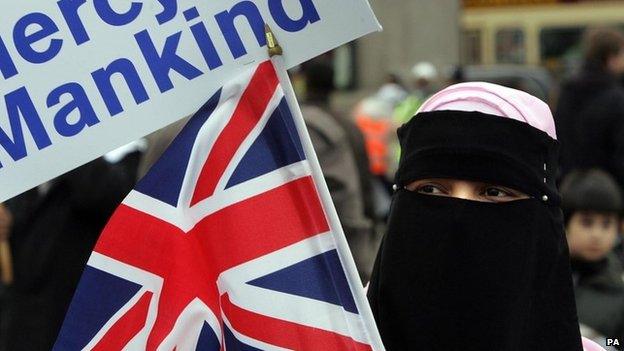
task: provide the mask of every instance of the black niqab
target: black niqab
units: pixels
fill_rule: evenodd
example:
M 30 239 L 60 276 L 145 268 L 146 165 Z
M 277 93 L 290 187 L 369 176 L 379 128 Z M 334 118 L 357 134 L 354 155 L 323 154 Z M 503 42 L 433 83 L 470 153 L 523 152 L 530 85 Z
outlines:
M 401 190 L 395 193 L 388 228 L 376 261 L 368 297 L 385 346 L 389 350 L 582 351 L 581 342 L 574 300 L 568 252 L 554 179 L 557 143 L 542 132 L 520 122 L 479 113 L 441 111 L 420 114 L 399 131 L 403 153 L 397 177 Z M 419 194 L 402 188 L 413 180 L 434 177 L 482 180 L 523 189 L 532 198 L 505 203 L 487 203 Z M 467 158 L 471 161 L 465 168 L 459 167 Z

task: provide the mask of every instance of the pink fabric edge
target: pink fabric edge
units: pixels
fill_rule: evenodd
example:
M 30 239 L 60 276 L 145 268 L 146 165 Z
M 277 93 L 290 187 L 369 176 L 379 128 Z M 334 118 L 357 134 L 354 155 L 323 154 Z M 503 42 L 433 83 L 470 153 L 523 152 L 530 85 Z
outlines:
M 476 111 L 513 119 L 526 123 L 546 133 L 553 139 L 557 139 L 554 120 L 548 105 L 540 99 L 525 92 L 495 84 L 483 82 L 466 82 L 449 86 L 433 95 L 423 103 L 418 112 L 425 112 L 443 110 Z
M 583 347 L 584 351 L 605 351 L 605 349 L 601 347 L 601 346 L 590 340 L 584 337 L 582 339 Z

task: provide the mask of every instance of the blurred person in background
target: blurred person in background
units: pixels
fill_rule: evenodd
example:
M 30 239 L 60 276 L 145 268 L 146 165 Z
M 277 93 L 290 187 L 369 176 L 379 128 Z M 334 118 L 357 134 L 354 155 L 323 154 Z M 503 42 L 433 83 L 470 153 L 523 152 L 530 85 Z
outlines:
M 452 85 L 462 83 L 467 81 L 464 67 L 461 65 L 458 65 L 454 66 L 449 77 L 447 81 L 447 85 Z
M 576 169 L 602 168 L 614 176 L 620 186 L 624 185 L 624 91 L 620 84 L 619 79 L 624 72 L 624 36 L 620 31 L 613 29 L 595 29 L 585 33 L 584 62 L 582 69 L 578 75 L 562 85 L 561 92 L 555 114 L 557 129 L 562 148 L 561 153 L 561 169 L 562 177 Z
M 390 197 L 392 190 L 392 175 L 396 170 L 397 164 L 394 152 L 393 145 L 398 142 L 396 135 L 396 129 L 392 120 L 392 115 L 395 105 L 389 100 L 379 97 L 379 95 L 373 95 L 362 100 L 354 109 L 354 117 L 355 123 L 364 137 L 370 172 L 374 178 L 372 181 L 374 208 L 377 219 L 385 219 L 389 210 Z
M 8 288 L 2 307 L 0 349 L 4 351 L 47 351 L 52 348 L 85 265 L 100 233 L 115 209 L 134 185 L 140 152 L 128 148 L 125 152 L 112 154 L 117 163 L 100 158 L 7 201 L 7 207 L 12 218 L 10 225 L 10 244 L 13 257 L 14 281 Z
M 423 61 L 418 63 L 411 68 L 411 90 L 409 94 L 394 110 L 393 117 L 394 127 L 397 128 L 406 123 L 414 116 L 425 100 L 435 93 L 438 88 L 438 84 L 439 76 L 438 71 L 432 63 Z M 399 161 L 400 155 L 400 147 L 398 140 L 394 139 L 391 146 L 394 159 L 392 171 L 395 171 Z
M 617 241 L 620 217 L 623 207 L 621 190 L 617 183 L 609 174 L 600 170 L 593 169 L 584 171 L 574 171 L 564 178 L 561 186 L 562 204 L 566 226 L 567 239 L 570 252 L 576 302 L 580 323 L 601 335 L 597 340 L 604 346 L 605 338 L 618 338 L 620 342 L 624 342 L 624 282 L 622 278 L 624 271 L 621 264 L 612 251 Z
M 302 113 L 335 207 L 339 217 L 361 278 L 366 282 L 370 276 L 375 250 L 373 224 L 375 219 L 371 187 L 371 175 L 363 136 L 351 120 L 337 116 L 330 110 L 330 96 L 334 89 L 334 71 L 330 62 L 324 56 L 301 65 L 300 73 L 305 85 L 305 96 L 301 104 Z
M 398 159 L 397 155 L 398 142 L 396 131 L 397 126 L 392 118 L 398 105 L 408 97 L 408 93 L 397 74 L 389 73 L 385 82 L 376 93 L 363 99 L 353 108 L 353 117 L 356 125 L 364 137 L 367 155 L 371 173 L 374 177 L 372 182 L 374 207 L 376 217 L 383 220 L 378 223 L 385 223 L 389 209 L 393 183 L 392 178 L 398 166 Z
M 378 98 L 391 104 L 395 107 L 405 100 L 409 95 L 400 78 L 397 74 L 393 73 L 389 73 L 387 77 L 385 83 L 380 87 L 375 95 Z
M 366 139 L 366 146 L 372 173 L 384 186 L 389 194 L 392 192 L 392 178 L 398 164 L 398 160 L 395 156 L 395 148 L 399 146 L 396 136 L 396 130 L 400 125 L 394 121 L 394 114 L 398 106 L 407 99 L 409 95 L 396 74 L 388 74 L 386 82 L 372 95 L 365 98 L 356 105 L 353 111 L 354 121 Z
M 394 120 L 396 125 L 399 126 L 409 121 L 416 113 L 425 100 L 435 92 L 437 88 L 437 82 L 439 78 L 438 71 L 432 63 L 428 62 L 418 62 L 411 70 L 411 81 L 412 89 L 408 96 L 398 105 L 394 113 Z

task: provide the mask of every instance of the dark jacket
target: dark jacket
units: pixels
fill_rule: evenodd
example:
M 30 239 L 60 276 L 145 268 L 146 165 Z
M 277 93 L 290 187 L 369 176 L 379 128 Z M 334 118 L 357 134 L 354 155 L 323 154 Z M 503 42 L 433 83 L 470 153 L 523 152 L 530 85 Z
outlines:
M 98 159 L 50 182 L 46 193 L 35 188 L 9 201 L 8 205 L 14 217 L 10 241 L 13 254 L 15 277 L 14 284 L 9 289 L 3 309 L 3 345 L 7 351 L 46 351 L 51 349 L 63 321 L 65 314 L 90 253 L 101 231 L 114 210 L 132 187 L 135 174 L 120 164 L 111 165 L 102 159 Z M 136 168 L 134 159 L 131 163 Z
M 561 177 L 575 169 L 601 168 L 615 176 L 620 185 L 624 185 L 624 91 L 615 77 L 588 64 L 580 75 L 575 78 L 564 83 L 555 113 L 555 119 L 558 136 L 561 146 Z
M 589 263 L 572 260 L 572 268 L 575 285 L 575 293 L 579 322 L 589 327 L 608 338 L 617 338 L 624 341 L 624 283 L 622 279 L 623 269 L 618 259 L 611 253 L 604 261 Z
M 371 242 L 372 224 L 365 214 L 365 210 L 357 164 L 347 133 L 330 113 L 324 108 L 315 104 L 303 104 L 301 108 L 312 143 L 315 150 L 334 204 L 362 280 L 367 281 L 370 275 L 374 258 L 374 249 Z

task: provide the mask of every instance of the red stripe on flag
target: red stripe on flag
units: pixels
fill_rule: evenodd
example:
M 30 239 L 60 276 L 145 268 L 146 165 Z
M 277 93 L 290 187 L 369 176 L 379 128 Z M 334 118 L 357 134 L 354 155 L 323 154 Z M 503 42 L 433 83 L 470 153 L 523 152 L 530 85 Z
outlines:
M 204 218 L 188 234 L 167 222 L 125 205 L 120 206 L 107 226 L 96 246 L 95 251 L 111 258 L 157 275 L 164 279 L 159 302 L 157 319 L 148 339 L 148 350 L 154 350 L 170 332 L 183 309 L 196 297 L 205 302 L 214 313 L 219 316 L 219 300 L 216 279 L 225 270 L 273 252 L 329 230 L 321 204 L 311 177 L 304 177 L 229 206 Z
M 157 275 L 163 277 L 179 258 L 174 255 L 179 253 L 181 257 L 188 257 L 188 252 L 193 248 L 189 247 L 184 231 L 173 225 L 156 217 L 123 204 L 121 204 L 115 212 L 99 238 L 94 250 L 99 253 Z
M 371 346 L 356 341 L 349 337 L 332 332 L 302 325 L 258 314 L 241 308 L 235 305 L 230 301 L 229 297 L 226 293 L 221 299 L 222 310 L 234 329 L 238 332 L 253 339 L 277 346 L 289 349 L 306 351 L 329 350 L 348 350 L 357 351 L 372 350 Z
M 149 305 L 153 294 L 150 292 L 145 292 L 134 306 L 129 309 L 106 333 L 103 337 L 92 350 L 95 351 L 103 351 L 122 350 L 127 343 L 145 326 Z
M 315 235 L 330 231 L 312 178 L 308 176 L 288 183 L 266 192 L 234 204 L 208 216 L 198 223 L 190 232 L 186 233 L 169 223 L 123 204 L 118 208 L 100 238 L 95 248 L 96 252 L 160 276 L 172 273 L 172 268 L 185 265 L 187 261 L 195 267 L 211 268 L 206 274 L 212 280 L 225 270 L 283 248 Z
M 216 266 L 221 272 L 251 260 L 268 254 L 324 232 L 329 231 L 329 227 L 312 178 L 308 176 L 288 183 L 279 187 L 231 206 L 205 218 L 192 230 L 199 243 L 203 247 L 204 257 L 210 258 L 210 264 Z
M 157 275 L 163 278 L 163 284 L 160 293 L 157 316 L 149 336 L 146 351 L 155 350 L 171 331 L 181 313 L 193 299 L 198 298 L 202 301 L 213 311 L 218 311 L 218 293 L 215 280 L 215 273 L 210 265 L 205 263 L 205 258 L 200 246 L 189 235 L 172 225 L 135 209 L 122 205 L 116 212 L 106 228 L 96 247 L 95 251 L 111 258 Z
M 191 206 L 208 197 L 214 193 L 217 184 L 235 153 L 239 148 L 244 140 L 261 118 L 278 84 L 278 78 L 270 60 L 259 65 L 248 86 L 242 95 L 233 115 L 228 123 L 215 142 L 207 159 L 202 168 L 191 202 Z

